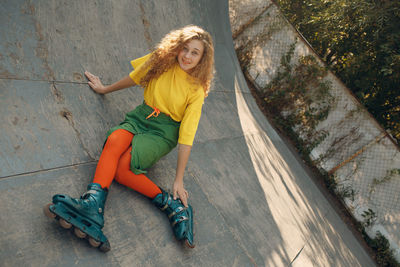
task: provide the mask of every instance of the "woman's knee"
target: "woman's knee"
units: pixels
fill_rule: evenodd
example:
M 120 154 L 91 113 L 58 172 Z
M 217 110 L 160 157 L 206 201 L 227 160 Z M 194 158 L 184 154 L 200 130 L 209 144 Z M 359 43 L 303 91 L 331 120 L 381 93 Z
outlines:
M 123 183 L 124 177 L 126 177 L 128 172 L 130 171 L 130 161 L 131 155 L 130 157 L 131 152 L 131 148 L 129 148 L 121 157 L 118 163 L 115 176 L 115 180 L 119 183 Z

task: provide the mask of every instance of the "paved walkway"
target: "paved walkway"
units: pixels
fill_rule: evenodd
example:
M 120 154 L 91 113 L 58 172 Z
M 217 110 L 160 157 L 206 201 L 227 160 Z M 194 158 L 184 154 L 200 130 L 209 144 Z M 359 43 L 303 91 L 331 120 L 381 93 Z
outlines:
M 156 1 L 125 0 L 107 1 L 4 0 L 0 4 L 0 125 L 0 257 L 2 266 L 252 266 L 374 266 L 372 261 L 256 106 L 243 78 L 233 47 L 229 22 L 227 1 L 202 0 Z M 66 193 L 78 197 L 91 180 L 108 129 L 122 120 L 125 113 L 142 102 L 142 89 L 136 87 L 104 96 L 97 95 L 88 88 L 83 73 L 86 69 L 98 75 L 108 84 L 130 72 L 129 60 L 144 55 L 170 30 L 188 24 L 197 24 L 209 30 L 214 37 L 216 50 L 216 77 L 212 92 L 207 99 L 186 174 L 185 183 L 196 211 L 195 224 L 197 248 L 190 250 L 175 241 L 166 217 L 140 195 L 118 184 L 112 185 L 106 207 L 104 231 L 111 243 L 112 250 L 104 255 L 42 215 L 42 207 L 57 193 Z M 171 188 L 177 156 L 175 149 L 150 170 L 149 174 L 162 188 Z

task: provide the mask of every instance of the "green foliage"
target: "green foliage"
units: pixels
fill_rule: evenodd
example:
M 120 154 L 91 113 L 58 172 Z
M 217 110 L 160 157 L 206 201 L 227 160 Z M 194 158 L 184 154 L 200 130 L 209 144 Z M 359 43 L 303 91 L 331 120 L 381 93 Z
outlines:
M 362 215 L 361 215 L 364 219 L 363 225 L 364 227 L 368 227 L 372 225 L 376 220 L 377 216 L 375 212 L 371 209 L 369 208 L 368 210 L 364 211 Z
M 323 170 L 321 170 L 321 174 L 323 178 L 325 184 L 327 188 L 331 193 L 335 194 L 335 193 L 337 186 L 337 182 L 334 175 L 329 174 Z
M 388 267 L 400 267 L 400 265 L 396 260 L 393 255 L 393 251 L 390 247 L 389 241 L 378 231 L 376 237 L 373 239 L 369 239 L 367 240 L 369 245 L 376 251 L 376 260 L 379 266 Z
M 312 149 L 322 142 L 326 137 L 327 133 L 323 131 L 316 131 L 315 129 L 318 123 L 327 117 L 334 98 L 329 94 L 330 84 L 322 79 L 327 75 L 327 71 L 324 67 L 319 65 L 314 57 L 308 56 L 301 57 L 296 65 L 292 65 L 291 60 L 294 52 L 295 44 L 293 44 L 287 53 L 281 59 L 281 66 L 277 75 L 263 90 L 263 95 L 267 107 L 271 113 L 282 119 L 277 119 L 276 122 L 289 133 L 296 129 L 300 134 L 300 138 L 294 134 L 291 135 L 295 142 L 298 149 L 303 156 L 308 156 Z
M 348 198 L 354 201 L 355 192 L 353 188 L 351 186 L 347 185 L 348 186 L 342 185 L 338 186 L 337 187 L 335 193 L 342 199 Z
M 400 169 L 390 169 L 392 170 L 388 170 L 386 176 L 380 179 L 374 178 L 369 192 L 372 193 L 375 191 L 376 186 L 382 184 L 391 180 L 396 176 L 400 176 Z
M 282 10 L 294 26 L 300 31 L 329 66 L 353 92 L 382 125 L 400 142 L 400 1 L 380 0 L 337 0 L 333 1 L 323 0 L 276 0 Z
M 400 263 L 396 259 L 394 256 L 394 251 L 390 248 L 390 244 L 386 237 L 377 230 L 375 238 L 370 238 L 368 234 L 366 233 L 365 228 L 361 223 L 355 222 L 357 227 L 370 248 L 372 248 L 375 253 L 375 259 L 378 266 L 389 267 L 400 267 Z

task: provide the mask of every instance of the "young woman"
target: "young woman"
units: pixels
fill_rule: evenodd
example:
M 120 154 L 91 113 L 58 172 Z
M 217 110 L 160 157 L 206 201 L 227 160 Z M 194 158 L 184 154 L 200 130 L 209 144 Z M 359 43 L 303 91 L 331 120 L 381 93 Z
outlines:
M 144 102 L 126 115 L 125 120 L 119 125 L 110 129 L 95 172 L 93 183 L 89 184 L 86 191 L 79 200 L 65 195 L 53 195 L 53 203 L 48 204 L 44 210 L 47 216 L 58 219 L 64 229 L 74 226 L 75 234 L 81 238 L 88 238 L 91 245 L 105 251 L 110 251 L 110 245 L 102 230 L 104 223 L 104 207 L 109 187 L 114 179 L 121 184 L 125 185 L 150 198 L 154 204 L 168 215 L 175 235 L 178 240 L 185 240 L 186 245 L 193 248 L 193 209 L 188 203 L 188 193 L 184 187 L 183 181 L 184 173 L 200 118 L 203 102 L 208 93 L 213 75 L 214 61 L 214 51 L 212 39 L 209 33 L 197 26 L 190 25 L 169 33 L 164 37 L 153 52 L 130 62 L 134 69 L 130 74 L 112 85 L 104 86 L 98 77 L 88 72 L 84 72 L 89 81 L 89 86 L 97 93 L 104 94 L 136 85 L 144 86 Z M 172 150 L 178 144 L 178 159 L 172 195 L 157 186 L 145 174 L 147 169 Z

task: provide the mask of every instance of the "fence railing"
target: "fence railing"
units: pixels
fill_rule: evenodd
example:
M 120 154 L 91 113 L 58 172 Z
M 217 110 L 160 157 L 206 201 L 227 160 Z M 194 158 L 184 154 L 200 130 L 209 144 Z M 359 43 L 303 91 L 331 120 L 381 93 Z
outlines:
M 292 129 L 303 139 L 310 135 L 310 130 L 314 131 L 314 136 L 321 136 L 318 141 L 311 144 L 306 142 L 310 146 L 308 155 L 317 167 L 333 176 L 337 184 L 336 191 L 355 218 L 363 224 L 369 236 L 373 238 L 378 230 L 386 237 L 395 251 L 395 257 L 400 261 L 400 149 L 393 139 L 376 121 L 360 103 L 346 86 L 332 73 L 328 72 L 322 80 L 329 84 L 329 97 L 333 98 L 328 114 L 321 119 L 311 130 L 307 122 L 307 116 L 301 117 L 299 104 L 295 109 L 282 111 L 282 116 L 287 118 L 298 117 L 304 118 L 302 122 L 297 122 Z M 325 65 L 307 42 L 283 16 L 276 5 L 271 1 L 248 1 L 230 0 L 230 10 L 235 48 L 244 73 L 255 85 L 262 94 L 269 94 L 268 90 L 277 90 L 277 77 L 282 78 L 285 60 L 287 60 L 292 72 L 301 59 L 307 56 L 312 56 L 320 67 Z M 306 94 L 312 95 L 317 85 L 312 82 L 308 85 Z M 308 110 L 313 110 L 312 103 Z

